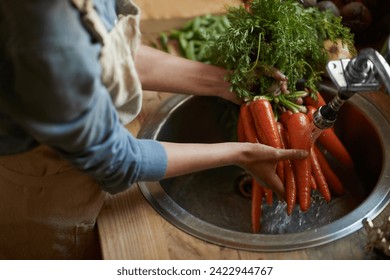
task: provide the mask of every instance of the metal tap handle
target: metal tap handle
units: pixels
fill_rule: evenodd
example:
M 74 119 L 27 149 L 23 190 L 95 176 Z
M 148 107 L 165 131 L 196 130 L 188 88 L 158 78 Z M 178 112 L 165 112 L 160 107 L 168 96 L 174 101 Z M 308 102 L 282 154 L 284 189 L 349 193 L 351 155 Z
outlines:
M 347 67 L 346 76 L 347 80 L 353 85 L 357 87 L 361 84 L 371 83 L 375 83 L 378 78 L 386 88 L 388 93 L 390 93 L 390 67 L 386 60 L 380 53 L 375 50 L 371 48 L 367 48 L 360 51 L 357 57 L 352 60 Z
M 390 67 L 385 57 L 390 60 L 389 42 L 387 40 L 387 48 L 385 44 L 384 58 L 378 51 L 371 48 L 367 48 L 360 51 L 356 58 L 350 59 L 345 59 L 330 61 L 327 66 L 327 71 L 333 82 L 339 90 L 340 98 L 347 99 L 357 92 L 371 91 L 380 89 L 382 83 L 386 88 L 387 92 L 390 93 Z
M 338 111 L 347 99 L 357 92 L 371 91 L 380 89 L 382 83 L 386 88 L 387 91 L 390 95 L 390 68 L 389 64 L 390 56 L 390 35 L 382 51 L 383 55 L 371 48 L 367 48 L 360 51 L 356 58 L 350 59 L 342 59 L 328 62 L 327 71 L 334 84 L 338 87 L 338 93 L 332 101 L 318 109 L 313 116 L 313 122 L 317 128 L 324 129 L 331 127 L 336 120 Z

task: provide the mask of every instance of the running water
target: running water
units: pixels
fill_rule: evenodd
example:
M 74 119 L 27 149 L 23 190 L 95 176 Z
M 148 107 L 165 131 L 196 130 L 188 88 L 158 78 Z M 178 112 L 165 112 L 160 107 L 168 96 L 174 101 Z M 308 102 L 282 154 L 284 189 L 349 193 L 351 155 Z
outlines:
M 311 140 L 312 146 L 313 146 L 318 138 L 322 133 L 324 129 L 321 129 L 316 126 L 312 121 L 310 124 L 309 131 L 310 129 Z

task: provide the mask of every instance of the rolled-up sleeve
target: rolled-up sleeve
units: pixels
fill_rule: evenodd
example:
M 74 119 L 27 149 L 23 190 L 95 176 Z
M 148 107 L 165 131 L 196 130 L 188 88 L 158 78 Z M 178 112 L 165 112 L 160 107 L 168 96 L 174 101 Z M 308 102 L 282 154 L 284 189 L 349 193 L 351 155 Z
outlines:
M 79 169 L 84 170 L 99 182 L 104 190 L 115 193 L 125 190 L 134 182 L 141 181 L 159 180 L 164 176 L 168 159 L 163 147 L 158 141 L 136 139 L 119 121 L 116 110 L 112 103 L 108 92 L 101 82 L 101 68 L 99 62 L 100 45 L 93 41 L 82 25 L 78 12 L 70 5 L 70 1 L 34 1 L 34 4 L 17 5 L 17 10 L 8 15 L 8 19 L 11 35 L 8 47 L 9 56 L 12 63 L 14 90 L 2 98 L 7 103 L 8 113 L 37 141 L 52 147 Z

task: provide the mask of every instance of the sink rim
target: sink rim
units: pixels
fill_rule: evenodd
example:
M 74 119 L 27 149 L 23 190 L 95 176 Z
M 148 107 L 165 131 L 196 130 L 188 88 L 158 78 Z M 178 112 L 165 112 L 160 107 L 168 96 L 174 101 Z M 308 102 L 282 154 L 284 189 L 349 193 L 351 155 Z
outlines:
M 342 217 L 329 224 L 297 233 L 271 234 L 257 234 L 240 232 L 216 226 L 197 218 L 177 204 L 164 190 L 159 182 L 139 182 L 138 185 L 143 195 L 156 211 L 169 222 L 185 232 L 198 238 L 218 245 L 242 250 L 272 252 L 304 249 L 326 244 L 342 238 L 359 230 L 363 227 L 362 220 L 366 218 L 375 219 L 390 202 L 390 175 L 384 174 L 386 170 L 390 170 L 390 153 L 384 147 L 390 147 L 390 137 L 385 137 L 385 131 L 390 131 L 390 121 L 366 98 L 361 95 L 356 95 L 347 101 L 357 107 L 369 121 L 381 123 L 381 130 L 375 128 L 381 143 L 384 152 L 381 172 L 377 184 L 363 202 L 353 210 Z M 175 95 L 169 99 L 147 119 L 138 134 L 138 138 L 156 139 L 162 127 L 170 115 L 184 103 L 190 100 L 195 96 Z

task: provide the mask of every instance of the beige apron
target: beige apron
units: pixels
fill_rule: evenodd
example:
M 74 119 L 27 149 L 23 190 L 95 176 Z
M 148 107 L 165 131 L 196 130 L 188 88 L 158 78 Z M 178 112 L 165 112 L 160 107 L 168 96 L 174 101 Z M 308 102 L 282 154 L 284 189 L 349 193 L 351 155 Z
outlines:
M 96 227 L 96 219 L 103 204 L 106 195 L 96 183 L 85 174 L 73 168 L 70 164 L 63 160 L 50 148 L 42 145 L 31 151 L 22 154 L 10 156 L 0 156 L 0 259 L 93 259 L 100 258 L 99 242 Z M 138 20 L 138 10 L 130 0 L 117 2 L 124 16 L 120 16 L 119 20 L 112 32 L 108 34 L 92 6 L 91 0 L 71 1 L 81 12 L 85 21 L 89 26 L 91 34 L 99 39 L 103 46 L 101 54 L 101 60 L 103 71 L 102 79 L 110 91 L 113 102 L 118 108 L 122 121 L 127 123 L 137 115 L 141 107 L 141 87 L 135 70 L 133 56 L 139 39 Z
M 140 13 L 138 8 L 133 4 L 131 0 L 117 0 L 118 21 L 112 31 L 108 33 L 98 15 L 92 5 L 92 0 L 71 0 L 74 5 L 78 8 L 83 15 L 83 19 L 87 28 L 90 32 L 103 46 L 100 56 L 100 60 L 102 67 L 102 81 L 106 86 L 110 93 L 113 103 L 117 109 L 121 122 L 127 124 L 133 120 L 140 112 L 142 105 L 142 89 L 135 66 L 134 59 L 135 53 L 140 41 L 140 34 L 139 27 Z

